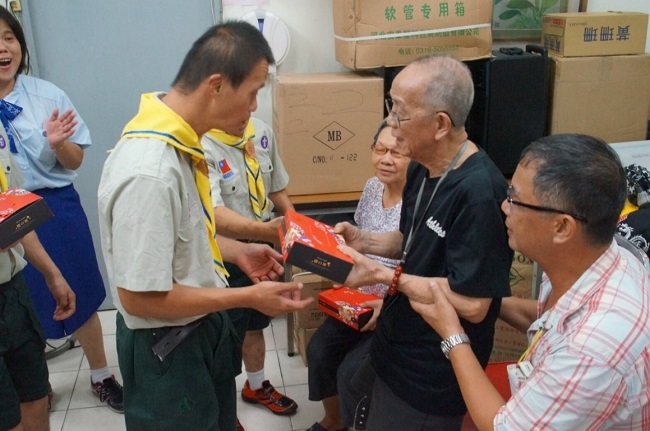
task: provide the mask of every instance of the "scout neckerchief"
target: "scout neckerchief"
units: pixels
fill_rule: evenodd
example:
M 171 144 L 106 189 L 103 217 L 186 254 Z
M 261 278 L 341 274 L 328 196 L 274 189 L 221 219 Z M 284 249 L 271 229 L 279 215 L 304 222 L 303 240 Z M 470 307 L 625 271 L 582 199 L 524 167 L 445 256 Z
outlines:
M 122 138 L 151 138 L 163 141 L 182 152 L 189 154 L 194 166 L 194 176 L 195 182 L 203 208 L 203 212 L 213 258 L 215 269 L 228 277 L 228 273 L 224 266 L 220 251 L 215 239 L 215 221 L 208 172 L 203 149 L 200 144 L 199 137 L 187 122 L 158 99 L 157 93 L 142 94 L 139 111 L 135 117 L 126 125 L 122 133 Z
M 21 113 L 23 108 L 17 105 L 11 103 L 4 100 L 0 99 L 0 121 L 6 131 L 9 140 L 10 152 L 15 154 L 18 152 L 15 143 L 12 128 L 10 125 L 10 121 L 13 121 L 17 115 Z
M 254 145 L 255 131 L 253 123 L 250 118 L 243 137 L 234 136 L 217 129 L 213 129 L 208 132 L 209 136 L 226 145 L 242 150 L 244 154 L 244 158 L 246 169 L 246 174 L 250 201 L 256 220 L 262 221 L 262 214 L 268 209 L 268 202 L 259 163 L 255 156 L 255 147 Z

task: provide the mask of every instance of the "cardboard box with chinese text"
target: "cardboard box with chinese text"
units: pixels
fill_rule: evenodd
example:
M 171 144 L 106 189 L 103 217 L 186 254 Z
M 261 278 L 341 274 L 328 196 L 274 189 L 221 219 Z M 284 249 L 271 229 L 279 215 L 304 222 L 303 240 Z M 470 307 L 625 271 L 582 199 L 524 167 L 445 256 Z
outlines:
M 338 249 L 338 245 L 344 243 L 343 239 L 334 233 L 332 227 L 328 225 L 289 209 L 284 215 L 282 224 L 279 228 L 281 250 L 285 262 L 299 267 L 339 283 L 344 283 L 353 265 L 353 260 Z
M 345 66 L 354 69 L 365 69 L 383 67 L 402 66 L 417 58 L 432 54 L 446 54 L 461 60 L 472 60 L 491 57 L 492 53 L 492 39 L 491 26 L 493 2 L 489 0 L 468 0 L 456 3 L 397 0 L 333 0 L 333 13 L 336 60 Z
M 273 127 L 280 155 L 290 178 L 287 190 L 290 196 L 362 191 L 367 181 L 374 173 L 370 160 L 370 145 L 383 116 L 384 103 L 383 78 L 367 73 L 342 72 L 337 73 L 303 74 L 282 74 L 275 76 L 273 83 Z
M 551 70 L 550 74 L 549 133 L 581 133 L 598 137 L 609 143 L 635 141 L 645 139 L 649 112 L 650 88 L 650 54 L 639 55 L 584 57 L 567 58 L 563 57 L 550 57 Z
M 0 194 L 0 248 L 6 248 L 19 240 L 24 236 L 41 225 L 53 216 L 53 215 L 43 198 L 28 191 L 18 188 L 12 188 Z
M 319 308 L 326 313 L 353 328 L 359 330 L 365 326 L 373 315 L 373 307 L 363 307 L 359 304 L 369 301 L 379 299 L 379 297 L 342 286 L 333 288 L 325 291 L 318 295 L 318 304 Z
M 577 12 L 573 13 L 552 13 L 544 15 L 542 26 L 542 45 L 549 50 L 549 54 L 567 57 L 603 56 L 612 55 L 643 54 L 645 50 L 648 21 L 648 14 L 635 12 Z

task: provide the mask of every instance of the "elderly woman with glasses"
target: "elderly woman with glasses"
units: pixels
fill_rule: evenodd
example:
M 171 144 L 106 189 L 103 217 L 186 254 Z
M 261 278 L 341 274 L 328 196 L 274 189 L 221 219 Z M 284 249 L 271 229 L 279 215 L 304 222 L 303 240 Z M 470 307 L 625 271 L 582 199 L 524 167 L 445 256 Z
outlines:
M 367 355 L 384 297 L 389 289 L 386 284 L 379 283 L 360 287 L 360 291 L 375 295 L 379 299 L 362 304 L 374 308 L 373 316 L 360 332 L 329 316 L 312 337 L 308 346 L 307 353 L 309 364 L 309 399 L 313 401 L 322 401 L 325 413 L 323 419 L 310 427 L 307 431 L 318 431 L 347 429 L 347 425 L 353 422 L 354 408 L 350 409 L 340 403 L 337 383 L 344 384 L 356 370 L 361 362 Z M 383 232 L 398 229 L 402 204 L 402 196 L 409 160 L 398 147 L 385 119 L 380 125 L 371 145 L 371 161 L 375 170 L 375 176 L 367 180 L 354 217 L 355 221 L 361 229 L 373 232 Z M 390 267 L 395 267 L 399 261 L 376 256 L 371 257 Z

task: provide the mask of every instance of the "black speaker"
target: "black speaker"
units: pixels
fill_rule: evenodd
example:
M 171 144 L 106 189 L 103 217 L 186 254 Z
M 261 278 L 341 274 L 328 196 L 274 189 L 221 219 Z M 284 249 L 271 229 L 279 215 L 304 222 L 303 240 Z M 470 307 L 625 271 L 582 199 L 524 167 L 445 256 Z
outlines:
M 472 74 L 475 87 L 475 99 L 466 124 L 469 139 L 484 149 L 504 175 L 511 176 L 517 165 L 522 150 L 533 141 L 546 135 L 548 96 L 549 62 L 546 49 L 536 45 L 527 45 L 525 50 L 518 48 L 502 48 L 494 52 L 491 59 L 466 62 Z
M 384 92 L 385 98 L 390 98 L 390 91 L 393 81 L 399 72 L 403 70 L 404 66 L 399 66 L 395 67 L 384 67 Z M 389 114 L 384 106 L 384 118 Z

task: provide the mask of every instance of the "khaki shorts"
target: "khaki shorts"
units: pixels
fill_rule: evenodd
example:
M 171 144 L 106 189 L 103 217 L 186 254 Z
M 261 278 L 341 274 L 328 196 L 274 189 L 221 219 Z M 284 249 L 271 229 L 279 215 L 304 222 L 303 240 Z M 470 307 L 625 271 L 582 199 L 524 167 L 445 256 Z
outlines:
M 45 356 L 45 341 L 43 332 L 34 310 L 28 288 L 21 273 L 17 273 L 9 282 L 0 285 L 0 430 L 7 430 L 15 427 L 21 422 L 20 403 L 34 401 L 46 397 L 49 391 L 48 372 Z

